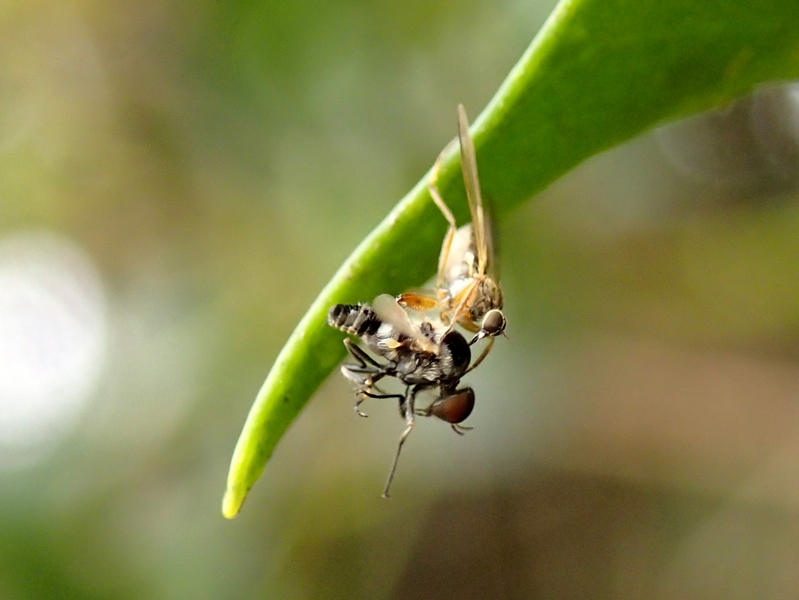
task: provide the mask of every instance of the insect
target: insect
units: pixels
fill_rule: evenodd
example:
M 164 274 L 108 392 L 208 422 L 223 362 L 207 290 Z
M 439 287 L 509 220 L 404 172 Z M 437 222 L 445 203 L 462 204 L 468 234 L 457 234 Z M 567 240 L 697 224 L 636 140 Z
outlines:
M 431 292 L 410 292 L 399 295 L 397 299 L 401 306 L 419 311 L 440 310 L 439 318 L 451 329 L 455 323 L 475 334 L 469 345 L 485 337 L 489 338 L 490 342 L 472 368 L 481 362 L 493 344 L 494 338 L 504 332 L 506 321 L 503 311 L 503 296 L 497 278 L 490 218 L 482 202 L 474 145 L 469 130 L 469 124 L 463 105 L 458 105 L 458 138 L 460 145 L 462 171 L 472 222 L 458 229 L 452 213 L 444 201 L 437 187 L 437 181 L 440 165 L 450 146 L 443 151 L 435 163 L 428 186 L 431 197 L 449 224 L 440 254 L 435 289 Z
M 371 305 L 333 305 L 328 314 L 328 324 L 359 338 L 366 347 L 386 361 L 381 364 L 349 339 L 343 341 L 356 364 L 342 364 L 341 372 L 357 385 L 356 414 L 366 417 L 359 407 L 366 398 L 398 399 L 400 414 L 406 421 L 406 428 L 401 436 L 383 494 L 388 497 L 402 447 L 414 426 L 416 416 L 434 416 L 450 424 L 457 433 L 462 435 L 469 428 L 459 424 L 470 415 L 475 403 L 475 393 L 471 387 L 459 388 L 460 379 L 470 371 L 471 354 L 470 345 L 459 331 L 436 329 L 430 321 L 414 324 L 406 312 L 391 295 L 384 294 L 377 297 Z M 385 377 L 393 377 L 405 384 L 406 388 L 403 394 L 386 394 L 377 388 L 376 384 Z M 419 393 L 428 390 L 437 390 L 437 397 L 426 407 L 417 409 L 416 398 Z

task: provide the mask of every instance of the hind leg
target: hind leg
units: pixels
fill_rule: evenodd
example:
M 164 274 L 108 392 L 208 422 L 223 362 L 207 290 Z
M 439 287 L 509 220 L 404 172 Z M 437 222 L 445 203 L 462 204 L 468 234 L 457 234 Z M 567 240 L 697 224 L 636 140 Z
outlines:
M 447 264 L 450 251 L 457 227 L 454 216 L 449 208 L 444 201 L 437 187 L 437 182 L 441 164 L 444 158 L 451 150 L 457 140 L 455 139 L 449 143 L 439 155 L 431 172 L 427 187 L 432 199 L 441 212 L 448 223 L 448 229 L 443 242 L 439 259 L 436 287 L 437 294 L 442 288 L 443 284 L 444 270 Z
M 382 496 L 389 499 L 389 492 L 396 470 L 399 458 L 403 445 L 410 434 L 415 424 L 415 418 L 416 414 L 415 407 L 415 397 L 418 390 L 418 386 L 411 388 L 410 386 L 406 389 L 406 393 L 400 405 L 404 405 L 405 418 L 407 426 L 400 438 L 397 449 L 388 477 Z

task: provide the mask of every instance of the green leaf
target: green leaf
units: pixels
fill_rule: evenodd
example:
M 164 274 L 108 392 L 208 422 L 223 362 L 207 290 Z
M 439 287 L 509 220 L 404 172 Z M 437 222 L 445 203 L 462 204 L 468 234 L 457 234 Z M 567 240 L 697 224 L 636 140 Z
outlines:
M 630 138 L 666 120 L 723 105 L 764 81 L 796 78 L 799 74 L 799 0 L 567 0 L 562 1 L 472 128 L 483 192 L 494 213 L 500 218 L 590 156 Z M 333 303 L 367 301 L 382 293 L 396 293 L 425 282 L 433 273 L 446 224 L 426 191 L 426 176 L 359 246 L 317 298 L 284 347 L 255 400 L 234 453 L 222 512 L 227 518 L 234 517 L 284 432 L 316 389 L 344 357 L 342 334 L 326 325 L 326 313 Z M 468 215 L 456 147 L 442 165 L 438 185 L 460 224 Z M 450 116 L 456 133 L 455 105 Z

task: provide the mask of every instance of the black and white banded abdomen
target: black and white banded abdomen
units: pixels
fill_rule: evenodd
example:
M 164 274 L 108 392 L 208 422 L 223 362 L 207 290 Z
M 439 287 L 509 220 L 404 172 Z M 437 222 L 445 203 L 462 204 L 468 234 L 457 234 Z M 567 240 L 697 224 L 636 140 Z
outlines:
M 331 307 L 328 314 L 327 321 L 329 325 L 338 329 L 344 332 L 361 338 L 375 335 L 380 327 L 382 322 L 375 313 L 374 309 L 367 305 L 356 305 L 338 304 Z

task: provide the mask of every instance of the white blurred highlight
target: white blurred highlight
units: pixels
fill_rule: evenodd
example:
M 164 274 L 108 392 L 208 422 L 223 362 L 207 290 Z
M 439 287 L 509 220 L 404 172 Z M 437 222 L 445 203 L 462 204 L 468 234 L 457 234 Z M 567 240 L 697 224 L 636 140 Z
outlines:
M 44 456 L 73 428 L 97 384 L 107 349 L 107 309 L 99 274 L 86 254 L 68 239 L 44 232 L 18 232 L 0 237 L 0 469 L 27 464 Z
M 751 114 L 752 126 L 756 141 L 772 170 L 783 179 L 796 182 L 799 178 L 799 83 L 768 86 L 753 96 Z
M 757 188 L 776 184 L 797 182 L 799 166 L 799 83 L 765 85 L 753 94 L 734 102 L 723 109 L 708 112 L 663 126 L 656 131 L 655 137 L 669 162 L 684 175 L 692 180 L 724 189 Z

